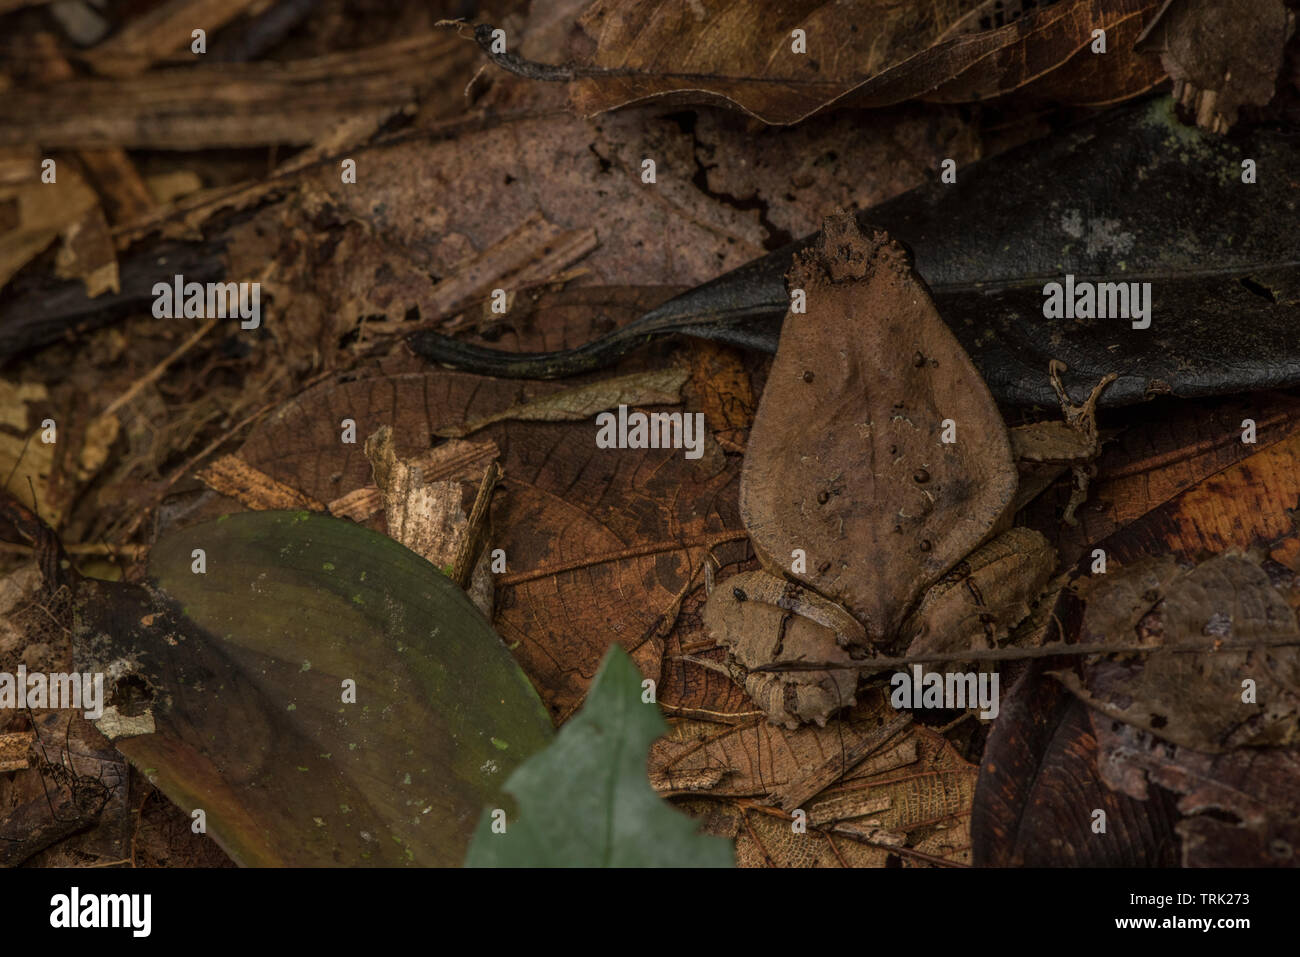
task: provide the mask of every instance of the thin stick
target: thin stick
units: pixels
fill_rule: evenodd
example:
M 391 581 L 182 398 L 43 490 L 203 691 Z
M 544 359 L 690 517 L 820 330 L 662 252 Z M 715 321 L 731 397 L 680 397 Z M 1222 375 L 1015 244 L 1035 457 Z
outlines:
M 615 561 L 672 551 L 703 547 L 712 547 L 716 545 L 748 538 L 748 532 L 742 529 L 710 534 L 687 540 L 654 542 L 602 554 L 503 577 L 499 582 L 504 586 L 510 586 L 575 570 Z
M 217 322 L 217 317 L 213 317 L 208 320 L 186 340 L 144 376 L 138 379 L 122 394 L 100 413 L 101 418 L 110 416 L 132 400 L 147 386 L 157 381 L 169 367 L 193 347 L 209 332 L 214 328 Z
M 491 496 L 503 471 L 494 459 L 489 464 L 483 476 L 467 522 L 465 534 L 461 539 L 453 565 L 453 577 L 462 589 L 468 589 L 475 565 L 484 545 L 485 527 Z

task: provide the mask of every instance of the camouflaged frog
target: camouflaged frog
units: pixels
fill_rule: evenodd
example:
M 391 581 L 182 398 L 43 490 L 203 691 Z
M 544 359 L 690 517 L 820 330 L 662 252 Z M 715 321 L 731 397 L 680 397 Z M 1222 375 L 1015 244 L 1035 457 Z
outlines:
M 806 294 L 806 312 L 789 314 L 747 445 L 740 496 L 741 514 L 763 570 L 733 576 L 711 590 L 703 615 L 706 628 L 729 652 L 726 668 L 771 720 L 793 728 L 853 703 L 859 670 L 872 656 L 906 649 L 911 654 L 992 647 L 1026 616 L 1056 570 L 1057 553 L 1040 533 L 1010 523 L 1023 500 L 1018 459 L 1030 467 L 1026 493 L 1041 492 L 1043 473 L 1054 477 L 1065 466 L 1085 471 L 1099 449 L 1093 409 L 1107 377 L 1083 405 L 1073 405 L 1060 385 L 1058 363 L 1049 372 L 1065 407 L 1066 419 L 1008 430 L 979 373 L 938 314 L 902 247 L 882 233 L 864 237 L 851 215 L 829 217 L 817 245 L 796 257 L 786 281 Z M 845 668 L 753 672 L 764 665 L 812 662 Z

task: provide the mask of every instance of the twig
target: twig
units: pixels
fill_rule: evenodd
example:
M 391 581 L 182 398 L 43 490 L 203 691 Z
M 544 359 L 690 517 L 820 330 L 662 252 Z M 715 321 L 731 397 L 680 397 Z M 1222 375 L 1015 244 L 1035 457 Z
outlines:
M 186 340 L 144 376 L 138 379 L 121 395 L 100 413 L 99 417 L 108 417 L 128 403 L 146 387 L 159 379 L 167 369 L 171 365 L 192 348 L 209 332 L 213 329 L 218 321 L 217 317 L 213 317 L 208 320 Z
M 671 551 L 702 547 L 712 547 L 718 544 L 749 538 L 744 528 L 701 536 L 693 539 L 650 543 L 543 568 L 504 576 L 500 583 L 504 586 L 510 586 L 583 568 L 620 560 Z
M 453 565 L 453 577 L 462 589 L 468 589 L 473 572 L 484 543 L 487 514 L 493 491 L 502 474 L 500 466 L 495 460 L 490 463 L 485 471 L 468 519 L 464 536 L 460 540 Z

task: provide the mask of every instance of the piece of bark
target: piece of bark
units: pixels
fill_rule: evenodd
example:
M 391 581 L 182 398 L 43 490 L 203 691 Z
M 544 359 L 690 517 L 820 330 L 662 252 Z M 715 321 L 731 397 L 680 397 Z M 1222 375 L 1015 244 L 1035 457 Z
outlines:
M 310 144 L 338 124 L 359 114 L 381 114 L 418 100 L 422 92 L 441 80 L 428 64 L 449 53 L 457 39 L 441 33 L 402 40 L 391 44 L 281 64 L 197 64 L 191 67 L 159 70 L 132 77 L 75 79 L 44 89 L 18 89 L 6 94 L 6 122 L 0 129 L 0 146 L 38 142 L 47 147 L 155 149 L 166 150 L 231 149 L 278 144 Z
M 495 441 L 473 442 L 453 439 L 425 452 L 412 455 L 406 460 L 409 465 L 420 469 L 426 481 L 468 481 L 484 473 L 490 462 L 499 457 L 500 451 Z M 363 523 L 382 511 L 384 507 L 383 493 L 373 484 L 367 484 L 331 501 L 327 507 L 332 515 Z
M 0 733 L 0 773 L 26 769 L 29 765 L 28 751 L 36 736 L 34 731 Z
M 235 499 L 248 508 L 261 510 L 278 509 L 304 509 L 324 511 L 325 505 L 289 486 L 272 478 L 261 471 L 250 466 L 236 455 L 225 455 L 215 460 L 197 472 L 195 476 L 218 493 Z
M 79 150 L 76 154 L 88 178 L 106 205 L 106 215 L 117 225 L 146 215 L 154 206 L 148 190 L 128 155 L 121 148 L 109 147 L 101 150 Z M 41 61 L 32 74 L 48 85 L 75 79 L 76 74 L 61 52 L 53 36 L 47 33 L 38 33 L 32 40 L 32 54 Z
M 366 440 L 365 453 L 371 464 L 376 486 L 382 494 L 388 535 L 434 565 L 466 591 L 490 620 L 494 588 L 486 554 L 482 551 L 483 527 L 487 520 L 487 506 L 500 469 L 491 461 L 470 517 L 463 511 L 461 483 L 456 481 L 426 481 L 420 467 L 397 455 L 391 427 L 386 425 L 377 430 Z
M 165 0 L 162 4 L 129 22 L 126 26 L 86 55 L 85 59 L 102 75 L 125 76 L 141 73 L 157 62 L 176 52 L 189 48 L 192 42 L 192 30 L 204 29 L 209 38 L 227 23 L 238 17 L 259 0 Z

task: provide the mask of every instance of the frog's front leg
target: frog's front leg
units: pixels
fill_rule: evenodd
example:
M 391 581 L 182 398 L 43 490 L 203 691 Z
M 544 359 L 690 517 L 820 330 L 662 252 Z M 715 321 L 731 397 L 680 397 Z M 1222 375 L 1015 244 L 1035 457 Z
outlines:
M 919 604 L 903 623 L 902 637 L 908 641 L 906 656 L 953 652 L 955 660 L 960 660 L 960 652 L 995 647 L 1010 631 L 1030 614 L 1031 604 L 1039 599 L 1053 574 L 1058 558 L 1055 548 L 1038 532 L 1024 527 L 1014 527 L 973 552 L 926 592 Z
M 1110 373 L 1097 384 L 1083 404 L 1074 404 L 1059 377 L 1066 367 L 1056 359 L 1049 366 L 1049 375 L 1062 407 L 1064 420 L 1039 422 L 1009 429 L 1012 452 L 1022 472 L 1021 486 L 1014 508 L 1018 509 L 1029 502 L 1054 481 L 1064 468 L 1071 468 L 1073 475 L 1071 496 L 1061 519 L 1067 524 L 1076 525 L 1075 511 L 1086 501 L 1090 480 L 1095 474 L 1094 461 L 1100 450 L 1100 439 L 1096 421 L 1096 406 L 1100 396 L 1118 374 Z
M 865 632 L 845 611 L 806 589 L 760 570 L 734 575 L 714 588 L 703 609 L 704 625 L 714 640 L 729 650 L 727 665 L 707 664 L 715 670 L 728 672 L 772 721 L 792 729 L 809 720 L 823 726 L 831 713 L 855 703 L 854 693 L 858 680 L 857 658 L 843 646 Z M 824 664 L 827 669 L 759 671 L 760 667 L 786 664 L 803 665 Z
M 839 605 L 805 586 L 767 573 L 749 573 L 733 577 L 729 582 L 740 593 L 735 596 L 741 601 L 749 599 L 772 605 L 813 621 L 830 630 L 841 648 L 868 648 L 868 641 L 864 626 Z

